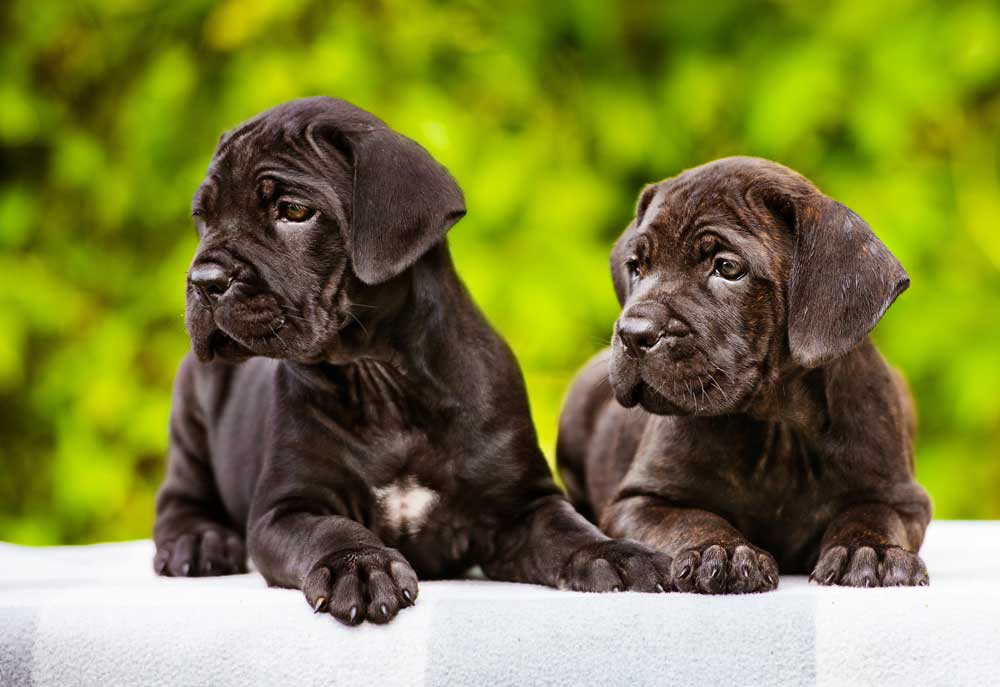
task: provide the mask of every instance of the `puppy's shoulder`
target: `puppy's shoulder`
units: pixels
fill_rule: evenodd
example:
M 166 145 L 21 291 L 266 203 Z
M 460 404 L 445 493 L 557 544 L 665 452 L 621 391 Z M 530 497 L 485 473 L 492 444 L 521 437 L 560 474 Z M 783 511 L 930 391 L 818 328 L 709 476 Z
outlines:
M 855 436 L 876 436 L 880 434 L 899 436 L 904 444 L 912 441 L 916 428 L 916 415 L 914 402 L 907 383 L 901 373 L 889 364 L 871 340 L 866 338 L 860 345 L 838 360 L 832 367 L 832 374 L 828 376 L 828 397 L 834 416 L 855 427 L 848 435 Z M 862 425 L 868 427 L 866 431 L 861 430 Z
M 866 338 L 862 343 L 841 358 L 829 368 L 831 373 L 827 378 L 834 391 L 848 395 L 855 400 L 862 396 L 867 396 L 899 402 L 901 395 L 909 395 L 908 388 L 900 373 L 889 364 L 871 340 Z

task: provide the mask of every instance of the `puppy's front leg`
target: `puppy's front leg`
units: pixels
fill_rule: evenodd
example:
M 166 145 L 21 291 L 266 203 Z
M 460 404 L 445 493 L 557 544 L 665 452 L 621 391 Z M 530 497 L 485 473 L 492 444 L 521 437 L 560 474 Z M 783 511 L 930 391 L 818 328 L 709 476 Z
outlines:
M 538 498 L 514 524 L 500 526 L 494 535 L 493 555 L 483 563 L 483 570 L 493 579 L 540 584 L 578 591 L 599 592 L 619 591 L 662 592 L 670 589 L 670 558 L 635 542 L 610 539 L 575 511 L 565 498 L 558 494 Z
M 246 572 L 246 553 L 243 535 L 237 530 L 227 512 L 219 493 L 210 459 L 202 411 L 196 396 L 195 363 L 189 355 L 182 363 L 174 387 L 171 415 L 166 477 L 156 497 L 156 516 L 153 535 L 156 547 L 154 569 L 158 574 L 168 576 L 199 576 L 222 575 Z
M 634 495 L 621 497 L 607 508 L 602 518 L 603 529 L 611 535 L 635 539 L 673 557 L 672 574 L 675 587 L 679 591 L 709 593 L 744 593 L 770 591 L 778 585 L 778 565 L 771 554 L 751 544 L 738 530 L 722 517 L 706 510 L 676 507 L 651 497 Z
M 216 489 L 210 466 L 196 454 L 185 449 L 176 436 L 172 436 L 169 452 L 167 475 L 157 495 L 154 540 L 156 547 L 154 569 L 157 574 L 178 577 L 224 575 L 246 572 L 246 554 L 243 538 L 231 525 Z
M 925 564 L 916 552 L 920 546 L 930 514 L 929 502 L 925 497 L 904 514 L 887 504 L 877 503 L 856 504 L 843 511 L 827 527 L 821 546 L 819 561 L 809 578 L 823 585 L 838 585 L 862 587 L 889 586 L 920 586 L 928 584 L 929 578 Z
M 386 623 L 404 607 L 414 604 L 417 594 L 417 577 L 411 566 L 397 550 L 385 546 L 376 535 L 359 523 L 346 517 L 305 511 L 311 501 L 305 499 L 266 506 L 256 518 L 252 513 L 248 542 L 252 559 L 270 585 L 301 589 L 314 612 L 326 610 L 341 622 L 352 626 L 366 620 L 376 623 Z

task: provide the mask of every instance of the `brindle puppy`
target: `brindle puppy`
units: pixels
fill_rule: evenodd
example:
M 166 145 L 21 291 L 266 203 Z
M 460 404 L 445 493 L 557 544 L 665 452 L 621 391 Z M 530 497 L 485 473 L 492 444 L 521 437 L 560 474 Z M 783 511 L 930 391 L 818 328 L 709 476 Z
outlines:
M 588 591 L 661 591 L 669 585 L 669 559 L 637 543 L 610 540 L 571 508 L 554 484 L 536 440 L 522 377 L 509 349 L 477 309 L 453 269 L 444 233 L 466 213 L 462 193 L 450 175 L 419 145 L 387 128 L 383 122 L 343 101 L 317 97 L 283 104 L 224 134 L 192 205 L 200 242 L 188 275 L 187 322 L 194 354 L 183 361 L 175 383 L 167 475 L 157 500 L 155 569 L 163 575 L 222 575 L 246 569 L 245 547 L 269 584 L 302 589 L 309 604 L 348 624 L 388 621 L 417 598 L 417 579 L 456 575 L 478 563 L 490 577 Z
M 913 409 L 905 383 L 884 361 L 866 335 L 910 281 L 901 266 L 858 215 L 819 192 L 807 179 L 776 163 L 752 158 L 729 158 L 710 163 L 644 189 L 635 218 L 615 245 L 611 258 L 612 279 L 623 310 L 616 324 L 612 347 L 592 359 L 573 385 L 561 418 L 557 456 L 572 499 L 592 513 L 610 535 L 637 539 L 672 556 L 675 585 L 681 590 L 714 593 L 765 591 L 777 586 L 779 572 L 809 572 L 818 583 L 857 586 L 924 585 L 929 579 L 918 552 L 931 511 L 929 498 L 913 478 Z

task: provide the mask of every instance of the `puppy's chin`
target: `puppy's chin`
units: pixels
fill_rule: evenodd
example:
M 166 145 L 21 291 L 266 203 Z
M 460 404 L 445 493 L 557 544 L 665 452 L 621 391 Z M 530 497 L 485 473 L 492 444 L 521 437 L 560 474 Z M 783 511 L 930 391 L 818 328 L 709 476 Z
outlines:
M 277 340 L 277 335 L 255 337 L 251 336 L 242 336 L 233 331 L 236 327 L 224 327 L 217 323 L 212 311 L 196 306 L 187 311 L 186 323 L 193 351 L 200 362 L 209 362 L 215 360 L 230 362 L 239 362 L 255 356 L 280 357 L 279 346 L 274 346 L 272 342 Z
M 672 402 L 643 381 L 630 386 L 622 385 L 613 385 L 617 402 L 624 407 L 631 408 L 638 405 L 648 412 L 660 415 L 686 415 L 690 414 L 686 409 Z
M 728 377 L 717 370 L 714 375 L 698 374 L 696 367 L 690 365 L 690 361 L 664 363 L 664 361 L 634 360 L 618 350 L 612 350 L 610 369 L 610 381 L 618 403 L 627 408 L 639 406 L 650 413 L 660 415 L 695 416 L 712 416 L 736 412 L 742 395 L 731 389 L 732 393 L 723 391 L 719 379 L 725 384 Z
M 615 351 L 612 356 L 610 377 L 611 385 L 618 403 L 624 407 L 632 408 L 638 405 L 652 414 L 670 415 L 687 414 L 683 409 L 658 392 L 642 378 L 642 372 L 639 364 L 629 359 L 624 358 Z
M 189 336 L 193 351 L 200 362 L 206 363 L 217 359 L 228 362 L 238 362 L 254 356 L 254 352 L 218 328 L 204 331 L 189 327 Z

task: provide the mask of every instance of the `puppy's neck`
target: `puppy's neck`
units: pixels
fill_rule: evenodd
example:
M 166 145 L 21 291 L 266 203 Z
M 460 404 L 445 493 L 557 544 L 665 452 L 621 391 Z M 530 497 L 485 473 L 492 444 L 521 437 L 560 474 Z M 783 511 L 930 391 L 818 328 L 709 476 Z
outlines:
M 784 424 L 807 434 L 815 434 L 820 432 L 828 425 L 829 417 L 826 389 L 831 371 L 829 366 L 809 369 L 796 365 L 791 365 L 786 369 L 782 370 L 760 390 L 747 410 L 747 414 L 757 420 L 774 423 Z
M 457 301 L 465 293 L 453 268 L 446 244 L 442 243 L 424 256 L 412 267 L 388 282 L 373 286 L 358 285 L 351 295 L 358 307 L 352 310 L 352 322 L 340 332 L 322 360 L 313 365 L 319 372 L 331 368 L 370 368 L 374 365 L 414 382 L 435 386 L 440 373 L 437 369 L 441 351 L 450 345 L 454 347 L 454 320 L 464 310 Z

